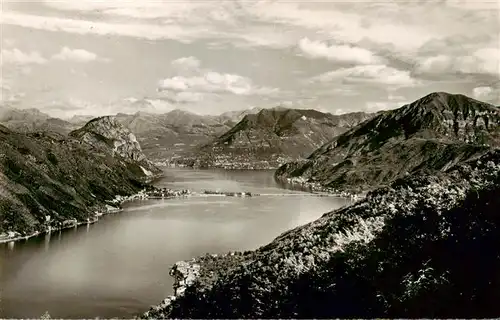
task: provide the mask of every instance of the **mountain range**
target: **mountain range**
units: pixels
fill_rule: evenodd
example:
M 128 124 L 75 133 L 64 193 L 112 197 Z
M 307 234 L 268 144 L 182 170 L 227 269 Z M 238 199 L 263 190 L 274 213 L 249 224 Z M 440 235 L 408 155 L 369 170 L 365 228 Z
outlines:
M 275 175 L 278 180 L 299 183 L 334 190 L 361 191 L 388 184 L 396 179 L 415 172 L 429 170 L 444 170 L 460 162 L 481 156 L 493 147 L 500 147 L 500 108 L 462 95 L 457 95 L 440 92 L 435 92 L 400 108 L 381 113 L 363 124 L 335 137 L 312 153 L 306 160 L 287 163 L 278 169 Z
M 199 257 L 176 263 L 170 271 L 175 281 L 174 294 L 144 314 L 143 318 L 369 318 L 377 317 L 434 318 L 496 317 L 499 313 L 500 285 L 500 210 L 500 111 L 498 107 L 460 95 L 436 92 L 396 109 L 373 114 L 356 113 L 337 116 L 316 111 L 279 108 L 249 111 L 244 113 L 197 117 L 181 111 L 173 111 L 164 115 L 136 114 L 101 117 L 89 120 L 84 117 L 58 122 L 36 110 L 2 110 L 0 120 L 19 131 L 0 125 L 0 241 L 23 237 L 92 221 L 116 203 L 117 196 L 129 196 L 146 187 L 161 172 L 147 157 L 156 152 L 161 157 L 175 151 L 158 149 L 174 141 L 185 141 L 195 147 L 202 138 L 209 140 L 194 153 L 203 166 L 217 166 L 223 161 L 257 163 L 271 160 L 277 164 L 284 158 L 301 158 L 312 152 L 306 159 L 285 164 L 276 171 L 276 179 L 309 185 L 331 191 L 369 191 L 365 197 L 351 205 L 325 214 L 317 220 L 286 232 L 257 250 Z M 147 153 L 141 146 L 142 140 L 148 143 Z
M 119 122 L 134 133 L 141 144 L 144 152 L 149 158 L 156 160 L 162 160 L 185 154 L 187 150 L 208 142 L 229 130 L 246 115 L 258 112 L 259 108 L 246 109 L 248 110 L 226 112 L 219 115 L 201 115 L 177 109 L 162 114 L 158 114 L 139 111 L 131 114 L 119 113 L 114 116 Z M 0 112 L 0 124 L 15 131 L 24 132 L 51 131 L 66 135 L 70 132 L 83 126 L 95 117 L 91 115 L 78 115 L 66 120 L 52 117 L 36 109 L 24 109 L 2 106 Z
M 499 108 L 461 95 L 436 92 L 398 109 L 374 114 L 360 112 L 340 115 L 334 115 L 313 110 L 290 109 L 281 107 L 266 109 L 255 108 L 242 111 L 227 112 L 220 115 L 200 115 L 180 110 L 175 110 L 162 114 L 153 114 L 140 111 L 133 114 L 120 113 L 114 116 L 116 120 L 135 134 L 145 156 L 158 162 L 170 161 L 179 164 L 200 167 L 244 168 L 255 169 L 280 167 L 276 174 L 277 180 L 303 184 L 321 189 L 354 191 L 365 190 L 385 184 L 414 170 L 440 170 L 460 161 L 481 155 L 492 145 L 498 145 L 498 112 Z M 75 116 L 67 121 L 51 117 L 35 109 L 17 109 L 5 107 L 0 111 L 0 123 L 14 130 L 23 132 L 50 131 L 66 134 L 82 126 L 89 120 L 90 116 Z
M 362 122 L 372 117 L 374 115 L 361 112 L 338 115 L 334 115 L 313 110 L 291 109 L 279 107 L 270 109 L 264 109 L 255 114 L 247 114 L 239 122 L 226 132 L 205 145 L 197 149 L 195 153 L 185 160 L 190 166 L 203 167 L 241 168 L 252 169 L 275 168 L 287 161 L 307 157 L 310 153 L 333 137 L 344 132 Z
M 78 128 L 78 124 L 49 116 L 51 115 L 46 114 L 35 108 L 27 109 L 20 109 L 2 105 L 0 108 L 0 124 L 12 130 L 20 132 L 29 132 L 50 131 L 62 134 L 68 134 L 69 132 Z

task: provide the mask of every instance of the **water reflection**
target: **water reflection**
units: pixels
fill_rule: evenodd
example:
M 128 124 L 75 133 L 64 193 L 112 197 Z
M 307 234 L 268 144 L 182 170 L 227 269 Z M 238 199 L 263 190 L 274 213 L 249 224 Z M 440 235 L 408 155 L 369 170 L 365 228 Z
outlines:
M 123 317 L 129 318 L 146 310 L 172 292 L 172 279 L 168 276 L 170 266 L 177 261 L 208 253 L 222 253 L 233 250 L 250 250 L 267 243 L 286 230 L 315 219 L 324 213 L 345 204 L 343 199 L 311 197 L 255 197 L 251 198 L 209 197 L 138 202 L 127 204 L 121 214 L 105 216 L 97 223 L 33 238 L 29 240 L 0 246 L 0 258 L 2 262 L 0 318 L 15 318 L 38 317 L 48 310 L 53 318 Z M 167 178 L 158 182 L 160 186 L 175 188 L 219 189 L 233 191 L 246 191 L 262 193 L 280 193 L 292 191 L 279 189 L 272 176 L 272 172 L 169 170 Z
M 49 248 L 51 235 L 51 232 L 49 232 L 44 235 L 44 248 L 46 252 Z

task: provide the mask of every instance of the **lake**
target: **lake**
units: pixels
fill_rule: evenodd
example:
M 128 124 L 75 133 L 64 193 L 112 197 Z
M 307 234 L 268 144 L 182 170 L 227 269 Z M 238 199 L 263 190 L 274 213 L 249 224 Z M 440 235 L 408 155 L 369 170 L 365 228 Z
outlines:
M 0 318 L 16 318 L 39 317 L 47 311 L 54 318 L 89 318 L 132 317 L 146 311 L 172 293 L 173 280 L 169 275 L 169 269 L 173 263 L 207 253 L 224 253 L 229 251 L 254 249 L 269 242 L 286 230 L 314 220 L 326 212 L 347 204 L 347 199 L 328 197 L 313 197 L 303 194 L 294 196 L 266 196 L 246 198 L 224 197 L 195 197 L 174 199 L 137 201 L 125 204 L 122 212 L 105 216 L 95 224 L 57 232 L 14 243 L 0 244 Z M 236 191 L 247 191 L 264 194 L 297 194 L 302 192 L 282 189 L 273 179 L 273 171 L 247 171 L 199 170 L 167 168 L 164 177 L 157 182 L 155 186 L 176 189 Z

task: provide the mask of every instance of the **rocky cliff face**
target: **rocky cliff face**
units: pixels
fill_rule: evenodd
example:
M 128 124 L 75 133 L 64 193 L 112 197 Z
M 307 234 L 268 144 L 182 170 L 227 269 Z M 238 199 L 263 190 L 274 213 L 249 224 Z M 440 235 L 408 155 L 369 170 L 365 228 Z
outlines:
M 364 190 L 387 184 L 395 179 L 419 170 L 443 170 L 459 162 L 482 155 L 493 146 L 500 146 L 500 110 L 494 106 L 460 95 L 454 95 L 441 92 L 431 94 L 410 104 L 395 110 L 385 112 L 366 122 L 361 126 L 352 129 L 338 136 L 315 151 L 304 161 L 287 163 L 276 171 L 276 179 L 301 182 L 339 190 Z
M 152 176 L 156 173 L 161 172 L 147 158 L 142 151 L 141 147 L 134 134 L 118 122 L 114 117 L 108 116 L 94 119 L 90 121 L 82 128 L 71 132 L 70 136 L 79 140 L 93 148 L 105 151 L 110 152 L 112 156 L 118 156 L 122 158 L 126 161 L 139 164 L 147 174 Z
M 95 147 L 74 138 L 50 132 L 26 134 L 14 132 L 0 125 L 0 241 L 21 236 L 27 236 L 36 233 L 95 220 L 98 212 L 104 212 L 106 206 L 118 195 L 126 196 L 135 193 L 144 187 L 149 177 L 141 167 L 141 163 L 118 156 L 112 157 L 110 151 L 101 147 Z M 104 140 L 109 136 L 105 131 L 99 131 Z M 87 134 L 88 142 L 95 141 Z M 131 157 L 137 159 L 136 155 Z
M 327 213 L 315 221 L 282 234 L 269 244 L 251 252 L 202 257 L 173 268 L 178 283 L 183 289 L 143 315 L 144 318 L 367 318 L 383 317 L 426 318 L 444 317 L 448 318 L 495 317 L 500 313 L 500 307 L 497 302 L 500 297 L 500 210 L 500 149 L 485 153 L 481 158 L 458 165 L 438 174 L 409 176 L 395 181 L 388 187 L 369 193 L 366 198 L 348 207 Z
M 307 156 L 315 149 L 325 143 L 334 136 L 344 132 L 361 122 L 373 116 L 369 114 L 359 113 L 336 116 L 314 110 L 304 110 L 296 109 L 276 108 L 274 109 L 264 109 L 256 114 L 245 115 L 243 119 L 232 128 L 209 144 L 202 147 L 192 158 L 191 165 L 204 167 L 243 168 L 274 168 L 287 161 Z

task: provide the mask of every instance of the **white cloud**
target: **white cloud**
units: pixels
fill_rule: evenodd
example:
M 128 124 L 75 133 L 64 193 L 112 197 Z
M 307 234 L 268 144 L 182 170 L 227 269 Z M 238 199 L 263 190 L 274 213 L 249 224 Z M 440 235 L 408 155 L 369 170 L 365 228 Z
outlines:
M 365 110 L 368 112 L 375 112 L 383 110 L 390 110 L 399 108 L 406 104 L 406 102 L 402 101 L 377 101 L 373 102 L 367 102 L 365 106 Z
M 1 57 L 1 65 L 6 64 L 24 65 L 33 64 L 46 64 L 49 60 L 44 57 L 38 51 L 24 52 L 16 48 L 13 49 L 2 49 L 0 53 Z M 55 54 L 50 58 L 53 60 L 60 60 L 78 62 L 90 62 L 98 59 L 97 54 L 81 49 L 71 49 L 67 47 L 63 47 L 59 53 Z M 32 70 L 25 66 L 20 70 L 24 74 L 29 74 Z
M 39 52 L 35 51 L 28 52 L 24 52 L 16 48 L 12 49 L 13 50 L 5 49 L 1 50 L 0 55 L 1 53 L 1 63 L 2 65 L 6 63 L 23 65 L 24 64 L 43 64 L 47 62 L 47 61 Z
M 127 113 L 143 112 L 150 113 L 165 113 L 173 110 L 174 106 L 170 103 L 166 101 L 159 99 L 136 99 L 132 102 L 130 98 L 128 99 L 124 99 L 125 102 L 129 102 L 124 104 L 120 102 L 109 104 L 111 105 L 106 106 L 108 113 L 116 113 L 120 112 Z
M 446 0 L 446 4 L 452 7 L 455 7 L 460 9 L 475 10 L 485 11 L 486 10 L 499 10 L 500 2 L 500 1 L 496 0 L 485 0 L 481 1 L 467 0 Z
M 478 99 L 480 99 L 491 94 L 493 92 L 493 88 L 486 86 L 484 87 L 477 87 L 473 89 L 473 96 Z
M 396 25 L 398 12 L 392 13 L 396 19 L 382 18 L 378 12 L 367 12 L 371 5 L 366 1 L 351 4 L 335 2 L 316 2 L 312 3 L 289 1 L 262 1 L 254 5 L 250 10 L 255 16 L 263 21 L 310 30 L 335 40 L 353 44 L 358 43 L 365 38 L 380 44 L 389 43 L 393 44 L 397 49 L 407 51 L 416 48 L 436 35 L 413 25 L 405 25 L 404 31 Z
M 500 102 L 500 87 L 482 86 L 481 87 L 477 87 L 473 89 L 472 93 L 474 98 L 482 101 L 499 104 Z
M 162 91 L 164 90 L 178 92 L 183 92 L 187 91 L 191 92 L 210 93 L 228 93 L 236 95 L 250 95 L 254 94 L 259 95 L 265 95 L 273 93 L 278 90 L 264 87 L 258 87 L 253 85 L 251 79 L 239 75 L 209 71 L 199 75 L 191 77 L 177 76 L 161 80 L 159 84 L 159 90 Z
M 94 61 L 98 58 L 96 54 L 82 49 L 71 49 L 67 47 L 63 47 L 60 52 L 52 56 L 52 59 L 66 61 L 80 62 L 82 63 Z
M 313 36 L 345 43 L 336 49 L 345 51 L 359 49 L 354 55 L 360 55 L 363 60 L 370 59 L 367 52 L 359 51 L 371 49 L 360 43 L 372 43 L 375 48 L 385 47 L 394 52 L 413 54 L 420 46 L 432 40 L 439 40 L 454 35 L 463 35 L 477 40 L 484 36 L 494 39 L 498 32 L 498 12 L 500 8 L 498 1 L 483 1 L 471 0 L 442 2 L 438 1 L 383 2 L 357 1 L 348 2 L 328 1 L 311 2 L 301 1 L 189 1 L 185 0 L 167 1 L 109 0 L 105 1 L 85 0 L 62 0 L 56 1 L 46 0 L 45 5 L 60 10 L 89 13 L 98 18 L 94 21 L 31 15 L 8 11 L 2 12 L 3 23 L 39 29 L 84 34 L 113 35 L 130 36 L 154 40 L 163 39 L 174 39 L 180 41 L 190 41 L 202 38 L 240 40 L 252 46 L 266 46 L 274 48 L 286 48 L 294 46 L 302 39 Z M 335 48 L 321 48 L 320 43 L 318 48 L 327 52 Z M 483 41 L 476 41 L 477 48 L 481 47 Z M 230 41 L 240 46 L 241 42 Z M 484 10 L 475 10 L 482 6 Z
M 57 96 L 67 96 L 72 94 L 64 91 L 85 92 L 107 91 L 106 82 L 114 98 L 130 94 L 151 96 L 149 84 L 159 79 L 160 72 L 171 72 L 159 87 L 167 101 L 197 104 L 209 108 L 207 101 L 212 99 L 214 109 L 246 103 L 260 103 L 266 94 L 273 98 L 278 89 L 262 87 L 239 75 L 250 75 L 259 85 L 262 80 L 269 86 L 283 88 L 278 95 L 281 100 L 286 92 L 291 92 L 285 99 L 299 100 L 301 78 L 332 70 L 313 78 L 314 85 L 305 87 L 306 95 L 317 97 L 321 103 L 334 97 L 339 98 L 339 103 L 359 107 L 369 101 L 375 105 L 385 102 L 378 95 L 382 90 L 419 84 L 418 77 L 432 85 L 432 81 L 448 81 L 441 87 L 470 94 L 472 87 L 490 82 L 492 76 L 498 76 L 498 35 L 500 31 L 498 21 L 498 2 L 466 0 L 460 1 L 291 1 L 287 0 L 235 1 L 193 1 L 189 0 L 163 1 L 113 0 L 48 0 L 32 9 L 14 2 L 5 6 L 0 18 L 10 38 L 16 39 L 14 48 L 36 36 L 47 40 L 39 50 L 46 49 L 53 43 L 66 43 L 61 33 L 77 34 L 79 39 L 89 45 L 86 49 L 93 50 L 101 45 L 109 47 L 99 51 L 116 57 L 106 70 L 88 70 L 88 79 L 84 81 L 75 77 L 64 82 L 68 74 L 54 68 L 54 77 L 44 80 L 40 74 L 42 70 L 31 65 L 33 81 L 17 80 L 23 91 L 34 89 L 43 80 L 56 87 Z M 133 65 L 134 79 L 118 77 L 99 83 L 103 78 L 102 73 Z M 165 39 L 187 42 L 205 39 L 196 45 L 186 46 L 157 40 Z M 146 58 L 170 62 L 153 70 Z M 213 69 L 222 73 L 205 70 L 197 58 L 213 62 Z M 404 92 L 409 96 L 422 92 L 424 88 L 415 88 Z M 134 55 L 122 56 L 118 50 L 133 50 Z M 138 38 L 111 40 L 114 36 Z M 461 80 L 448 87 L 451 78 Z M 400 97 L 395 96 L 387 100 L 398 102 Z M 146 44 L 151 51 L 139 51 Z M 104 101 L 103 94 L 92 99 Z M 31 32 L 32 28 L 51 32 Z M 7 25 L 21 26 L 25 28 L 12 28 Z M 295 53 L 310 59 L 298 58 Z M 455 77 L 456 73 L 468 75 Z
M 459 56 L 451 56 L 443 54 L 425 58 L 418 62 L 415 68 L 416 73 L 421 74 L 451 74 L 455 73 L 476 74 L 486 74 L 496 76 L 500 76 L 500 49 L 496 48 L 482 48 L 473 52 L 469 55 Z
M 147 1 L 129 0 L 125 1 L 119 0 L 108 0 L 104 1 L 86 0 L 75 1 L 71 0 L 60 0 L 56 1 L 48 0 L 44 0 L 45 4 L 54 8 L 61 10 L 84 12 L 93 12 L 98 11 L 106 15 L 114 15 L 137 18 L 148 19 L 164 18 L 177 19 L 189 18 L 196 11 L 213 8 L 215 6 L 209 2 L 197 1 L 168 1 L 164 2 L 160 1 Z
M 347 68 L 342 68 L 332 71 L 324 73 L 309 80 L 312 82 L 333 82 L 338 81 L 353 84 L 376 84 L 398 86 L 410 86 L 418 84 L 418 81 L 412 78 L 409 71 L 396 69 L 385 65 L 377 64 L 379 65 L 364 65 Z
M 191 56 L 187 56 L 189 57 L 182 57 L 172 61 L 170 64 L 176 68 L 183 69 L 198 69 L 201 65 L 201 61 L 195 57 Z
M 8 47 L 12 47 L 14 46 L 16 42 L 15 40 L 11 38 L 1 37 L 0 39 L 1 43 L 4 48 Z
M 181 91 L 183 92 L 169 91 L 161 91 L 160 93 L 160 97 L 173 103 L 179 104 L 180 103 L 193 103 L 201 101 L 205 99 L 207 94 L 205 93 L 197 92 Z
M 114 115 L 118 113 L 125 113 L 132 114 L 137 112 L 141 112 L 157 114 L 165 113 L 174 110 L 175 106 L 168 102 L 160 99 L 136 98 L 132 97 L 104 103 L 95 103 L 75 98 L 61 99 L 49 101 L 43 101 L 34 103 L 31 107 L 37 108 L 53 116 L 63 118 L 70 118 L 75 115 L 90 115 L 95 116 Z
M 61 31 L 70 33 L 81 34 L 92 34 L 106 36 L 110 35 L 134 37 L 152 40 L 165 39 L 173 39 L 181 41 L 187 41 L 192 40 L 195 35 L 202 36 L 205 34 L 209 34 L 208 30 L 189 28 L 176 25 L 162 25 L 142 23 L 126 23 L 104 22 L 87 20 L 39 16 L 28 14 L 9 12 L 2 12 L 2 24 L 13 25 L 29 28 L 57 32 Z
M 454 33 L 475 33 L 460 18 L 470 14 L 469 10 L 456 6 L 448 8 L 435 3 L 382 4 L 364 1 L 351 3 L 326 2 L 266 1 L 172 1 L 162 2 L 158 1 L 112 0 L 103 1 L 85 0 L 78 1 L 61 0 L 59 1 L 46 1 L 45 4 L 57 9 L 79 12 L 90 12 L 104 18 L 97 21 L 76 20 L 51 17 L 40 17 L 12 12 L 4 12 L 2 19 L 7 23 L 48 30 L 107 35 L 112 34 L 139 37 L 149 39 L 160 39 L 165 38 L 178 40 L 209 37 L 214 38 L 233 38 L 242 39 L 258 46 L 264 45 L 274 47 L 284 42 L 289 46 L 288 31 L 295 33 L 295 43 L 308 34 L 318 34 L 343 42 L 355 44 L 366 39 L 379 44 L 392 44 L 398 51 L 416 49 L 427 41 Z M 131 17 L 135 23 L 121 24 L 115 23 Z M 483 20 L 486 29 L 491 23 L 491 15 Z M 473 12 L 476 16 L 482 15 L 478 9 Z M 281 31 L 275 32 L 277 26 Z
M 307 57 L 314 58 L 323 58 L 334 61 L 355 63 L 364 64 L 374 64 L 380 61 L 380 58 L 376 57 L 372 52 L 366 49 L 347 45 L 329 45 L 323 42 L 309 40 L 308 38 L 304 38 L 299 41 L 298 47 Z
M 489 73 L 496 76 L 500 76 L 500 49 L 497 43 L 497 47 L 493 48 L 482 48 L 475 51 L 473 55 L 477 60 L 477 64 L 478 64 L 477 68 L 480 73 Z M 500 42 L 500 37 L 499 40 Z
M 388 100 L 391 101 L 401 101 L 405 100 L 405 97 L 400 95 L 389 94 L 388 96 Z

